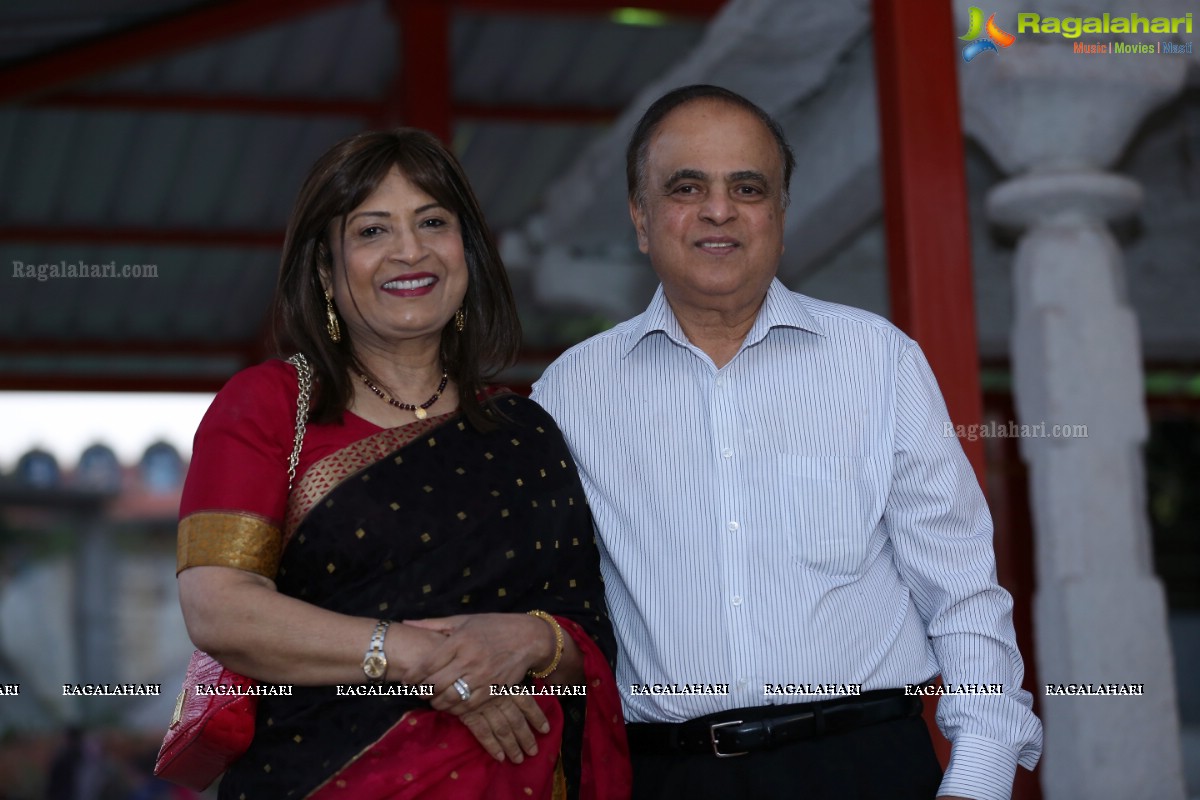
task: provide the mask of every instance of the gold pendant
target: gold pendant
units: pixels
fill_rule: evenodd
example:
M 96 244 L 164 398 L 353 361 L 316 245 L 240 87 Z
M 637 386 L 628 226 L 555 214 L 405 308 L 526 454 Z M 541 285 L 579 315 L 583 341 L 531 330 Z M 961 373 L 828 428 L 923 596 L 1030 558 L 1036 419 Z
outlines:
M 419 420 L 424 420 L 427 416 L 427 412 L 425 408 L 417 407 L 414 411 L 415 416 Z

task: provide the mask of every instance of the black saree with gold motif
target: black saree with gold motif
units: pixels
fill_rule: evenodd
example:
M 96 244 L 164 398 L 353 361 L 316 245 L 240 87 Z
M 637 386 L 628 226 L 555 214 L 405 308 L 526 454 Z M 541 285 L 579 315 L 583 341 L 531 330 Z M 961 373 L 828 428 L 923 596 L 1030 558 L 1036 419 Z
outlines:
M 290 495 L 279 544 L 281 549 L 275 581 L 278 591 L 343 615 L 396 620 L 543 609 L 558 617 L 584 654 L 587 698 L 537 698 L 556 728 L 539 745 L 544 751 L 520 765 L 494 762 L 455 716 L 431 710 L 425 698 L 397 695 L 342 696 L 335 687 L 293 687 L 291 696 L 261 696 L 254 739 L 249 750 L 223 777 L 219 792 L 222 800 L 274 800 L 278 798 L 523 797 L 604 797 L 625 792 L 604 775 L 627 776 L 619 700 L 610 671 L 616 647 L 606 615 L 590 516 L 574 464 L 553 420 L 534 402 L 508 393 L 493 399 L 507 421 L 491 432 L 480 433 L 455 413 L 372 434 L 321 458 L 304 472 Z

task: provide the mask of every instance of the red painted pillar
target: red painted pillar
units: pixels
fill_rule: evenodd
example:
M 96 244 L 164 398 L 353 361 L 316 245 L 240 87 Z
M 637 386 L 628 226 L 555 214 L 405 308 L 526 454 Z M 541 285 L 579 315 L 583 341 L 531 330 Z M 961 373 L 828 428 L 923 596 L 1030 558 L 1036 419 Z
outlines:
M 963 424 L 978 423 L 983 419 L 972 283 L 964 158 L 956 75 L 957 43 L 950 2 L 904 3 L 900 0 L 873 0 L 874 29 L 892 320 L 920 343 L 937 376 L 954 422 Z M 983 442 L 962 443 L 982 483 L 983 476 Z
M 955 59 L 957 49 L 950 2 L 873 0 L 872 7 L 891 309 L 893 321 L 919 343 L 933 368 L 955 424 L 969 424 L 983 421 L 971 270 L 964 162 Z M 948 762 L 949 746 L 932 721 L 937 703 L 927 700 L 925 717 L 943 766 Z M 984 463 L 983 442 L 961 442 L 982 485 Z
M 402 125 L 427 129 L 448 145 L 451 141 L 453 120 L 452 83 L 450 44 L 450 6 L 440 0 L 390 0 L 392 16 L 399 28 L 397 65 L 398 71 L 392 90 L 384 101 L 378 121 L 380 127 Z

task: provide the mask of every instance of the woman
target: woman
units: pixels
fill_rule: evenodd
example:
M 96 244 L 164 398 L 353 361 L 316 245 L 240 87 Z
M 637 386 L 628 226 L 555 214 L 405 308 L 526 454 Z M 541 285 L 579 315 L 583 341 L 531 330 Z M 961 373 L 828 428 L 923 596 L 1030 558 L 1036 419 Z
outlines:
M 511 362 L 520 338 L 510 287 L 476 200 L 455 158 L 428 133 L 403 129 L 351 137 L 327 152 L 310 171 L 289 223 L 274 311 L 277 340 L 312 363 L 312 407 L 302 431 L 294 423 L 302 381 L 293 365 L 277 360 L 244 370 L 221 390 L 199 428 L 181 507 L 178 586 L 191 639 L 229 668 L 266 683 L 295 685 L 292 696 L 261 697 L 252 747 L 221 780 L 221 798 L 620 797 L 628 793 L 628 766 L 611 664 L 616 649 L 605 612 L 590 518 L 574 465 L 555 424 L 536 404 L 515 395 L 486 389 L 483 375 Z M 534 684 L 587 685 L 584 698 L 489 697 L 489 685 L 521 683 L 530 674 Z M 432 684 L 433 697 L 353 694 L 346 683 Z M 303 440 L 290 492 L 288 460 L 298 434 Z

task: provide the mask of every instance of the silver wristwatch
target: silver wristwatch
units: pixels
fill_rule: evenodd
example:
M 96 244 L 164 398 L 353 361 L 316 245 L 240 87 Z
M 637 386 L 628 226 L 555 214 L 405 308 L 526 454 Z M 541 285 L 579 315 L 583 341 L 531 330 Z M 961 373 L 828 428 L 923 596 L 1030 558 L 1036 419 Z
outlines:
M 390 624 L 388 620 L 380 620 L 376 625 L 362 663 L 363 671 L 370 683 L 381 683 L 386 675 L 388 664 L 384 649 L 384 643 L 386 632 Z

